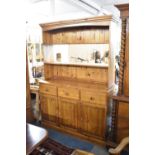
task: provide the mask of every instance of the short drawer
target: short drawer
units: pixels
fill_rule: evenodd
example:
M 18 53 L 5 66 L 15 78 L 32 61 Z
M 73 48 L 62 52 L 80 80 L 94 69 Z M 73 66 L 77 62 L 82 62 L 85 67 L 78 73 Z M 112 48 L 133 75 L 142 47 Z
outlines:
M 82 90 L 81 91 L 81 101 L 89 102 L 97 104 L 106 105 L 107 101 L 107 94 L 105 93 L 99 93 L 96 91 Z
M 65 87 L 67 88 L 58 88 L 58 96 L 68 98 L 79 100 L 79 90 L 75 88 L 69 87 Z
M 56 86 L 53 86 L 45 84 L 40 84 L 39 89 L 41 94 L 42 93 L 43 93 L 51 95 L 57 95 Z

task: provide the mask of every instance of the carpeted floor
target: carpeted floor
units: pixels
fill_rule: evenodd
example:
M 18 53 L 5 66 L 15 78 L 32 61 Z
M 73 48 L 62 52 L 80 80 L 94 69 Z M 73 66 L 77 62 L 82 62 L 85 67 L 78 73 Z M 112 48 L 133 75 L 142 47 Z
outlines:
M 79 139 L 79 138 L 72 136 L 68 134 L 65 134 L 53 129 L 47 129 L 48 131 L 49 138 L 50 138 L 61 144 L 66 146 L 70 148 L 77 149 L 79 149 L 94 153 L 96 155 L 108 155 L 108 153 L 107 149 L 97 145 L 94 145 L 93 143 Z M 30 123 L 37 126 L 41 126 L 40 124 L 36 122 L 35 122 Z M 122 155 L 129 155 L 129 153 L 124 151 Z
M 81 149 L 87 151 L 88 151 L 92 150 L 93 146 L 94 145 L 88 142 L 84 141 L 83 141 L 79 139 L 69 135 L 70 134 L 65 134 L 57 131 L 53 129 L 51 130 L 52 129 L 48 129 L 49 137 L 52 137 L 52 139 L 61 143 L 62 144 L 72 148 L 76 148 Z

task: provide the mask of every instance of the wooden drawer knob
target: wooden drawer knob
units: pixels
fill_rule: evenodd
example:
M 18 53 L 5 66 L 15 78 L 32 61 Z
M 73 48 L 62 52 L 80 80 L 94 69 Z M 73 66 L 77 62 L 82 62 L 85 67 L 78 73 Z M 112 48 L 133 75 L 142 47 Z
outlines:
M 70 94 L 66 92 L 65 95 L 68 96 Z
M 87 73 L 87 76 L 90 76 L 90 73 Z
M 95 98 L 94 97 L 90 97 L 90 100 L 94 100 Z

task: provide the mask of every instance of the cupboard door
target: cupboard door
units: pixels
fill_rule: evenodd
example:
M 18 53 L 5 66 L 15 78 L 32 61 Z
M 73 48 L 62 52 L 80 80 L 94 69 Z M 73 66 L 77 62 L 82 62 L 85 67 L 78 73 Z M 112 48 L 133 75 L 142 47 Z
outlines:
M 88 134 L 92 134 L 96 136 L 102 137 L 102 139 L 105 135 L 105 131 L 106 115 L 106 109 L 104 108 L 92 106 L 88 104 L 83 104 L 83 105 L 81 104 L 79 111 L 79 115 L 81 118 L 79 121 L 78 125 L 80 129 L 81 130 L 82 130 L 88 133 Z
M 51 122 L 55 123 L 59 122 L 57 121 L 58 117 L 58 108 L 57 99 L 58 98 L 44 95 L 41 95 L 40 98 L 41 107 L 42 117 L 43 120 L 51 121 Z
M 117 139 L 116 139 L 118 143 L 125 137 L 129 136 L 129 103 L 127 102 L 119 102 L 118 110 L 117 123 L 117 129 L 116 134 L 117 132 L 116 136 L 117 134 Z
M 67 126 L 73 128 L 77 128 L 77 105 L 78 105 L 77 101 L 64 99 L 59 98 L 58 103 L 59 101 L 59 123 L 64 126 Z

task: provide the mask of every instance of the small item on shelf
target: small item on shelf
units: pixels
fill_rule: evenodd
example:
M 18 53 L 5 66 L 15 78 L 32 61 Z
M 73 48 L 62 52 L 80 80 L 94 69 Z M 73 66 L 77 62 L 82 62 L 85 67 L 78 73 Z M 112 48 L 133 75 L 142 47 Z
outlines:
M 82 57 L 70 57 L 76 59 L 76 60 L 80 60 L 82 62 L 87 62 L 88 64 L 89 60 L 81 58 Z
M 101 56 L 99 51 L 96 51 L 95 54 L 95 63 L 101 63 Z
M 107 65 L 108 63 L 108 61 L 109 51 L 106 51 L 104 55 L 104 61 Z
M 56 56 L 56 58 L 57 62 L 61 62 L 61 53 L 57 53 Z

